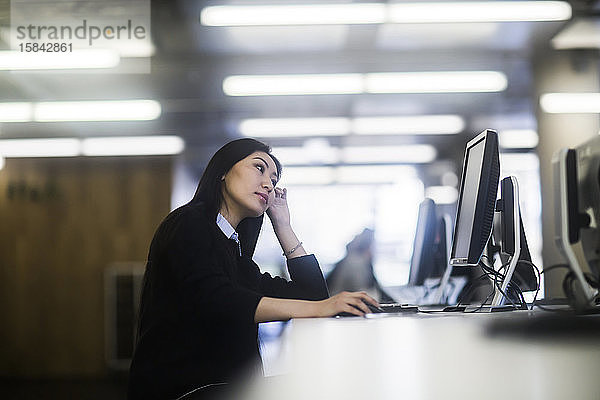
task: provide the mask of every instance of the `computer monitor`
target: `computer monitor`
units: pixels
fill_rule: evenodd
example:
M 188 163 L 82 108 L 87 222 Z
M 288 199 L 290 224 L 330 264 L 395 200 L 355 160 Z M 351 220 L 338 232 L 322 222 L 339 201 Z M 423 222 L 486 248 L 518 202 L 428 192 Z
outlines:
M 440 223 L 436 210 L 436 206 L 433 200 L 429 198 L 425 198 L 420 204 L 410 266 L 409 285 L 423 285 L 426 278 L 442 276 L 447 260 L 446 260 L 444 240 L 441 240 Z
M 597 218 L 599 205 L 598 194 L 600 182 L 598 165 L 600 158 L 599 152 L 600 144 L 596 138 L 581 145 L 576 149 L 562 149 L 555 153 L 553 160 L 555 192 L 555 239 L 558 247 L 566 258 L 572 272 L 579 285 L 574 287 L 573 297 L 577 308 L 587 308 L 595 305 L 595 299 L 598 295 L 598 289 L 591 286 L 584 275 L 593 271 L 590 265 L 597 265 L 597 250 L 598 246 Z
M 580 224 L 579 230 L 584 256 L 588 263 L 591 272 L 596 278 L 600 278 L 600 228 L 598 224 L 600 221 L 600 135 L 584 143 L 576 148 L 577 160 L 577 183 L 579 220 Z
M 500 171 L 498 143 L 497 132 L 488 129 L 478 135 L 467 143 L 460 184 L 457 213 L 450 258 L 450 264 L 456 266 L 477 266 L 480 260 L 491 233 Z

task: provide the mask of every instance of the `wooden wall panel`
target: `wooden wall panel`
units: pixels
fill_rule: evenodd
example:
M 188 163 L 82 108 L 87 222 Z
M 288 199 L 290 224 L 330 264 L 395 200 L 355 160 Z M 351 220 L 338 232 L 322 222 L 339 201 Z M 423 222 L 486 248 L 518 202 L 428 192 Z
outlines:
M 86 376 L 105 373 L 104 348 L 103 270 L 111 263 L 125 261 L 145 261 L 154 230 L 169 210 L 172 175 L 172 159 L 168 157 L 122 158 L 21 159 L 8 159 L 0 177 L 0 376 Z

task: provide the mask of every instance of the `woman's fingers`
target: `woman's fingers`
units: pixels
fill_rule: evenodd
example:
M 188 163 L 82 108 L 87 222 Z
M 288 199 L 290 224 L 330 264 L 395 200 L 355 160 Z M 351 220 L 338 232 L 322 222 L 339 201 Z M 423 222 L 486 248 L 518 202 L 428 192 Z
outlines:
M 355 307 L 357 307 L 366 314 L 366 313 L 370 313 L 370 310 L 363 300 L 359 300 L 357 301 L 356 302 Z
M 368 307 L 362 299 L 362 294 L 359 292 L 343 292 L 341 295 L 341 299 L 343 303 L 343 311 L 350 312 L 356 315 L 364 315 L 370 311 Z
M 363 301 L 365 301 L 377 307 L 381 306 L 380 305 L 379 302 L 370 296 L 365 292 L 359 292 L 363 295 L 362 296 Z
M 280 198 L 284 200 L 287 198 L 287 189 L 285 188 L 275 188 L 274 190 L 276 199 L 277 198 Z

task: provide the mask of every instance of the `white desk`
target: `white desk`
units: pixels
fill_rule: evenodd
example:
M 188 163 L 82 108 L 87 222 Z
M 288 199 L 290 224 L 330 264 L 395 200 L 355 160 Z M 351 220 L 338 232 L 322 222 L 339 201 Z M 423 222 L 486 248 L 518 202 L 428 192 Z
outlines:
M 293 320 L 283 334 L 282 361 L 289 373 L 270 380 L 267 385 L 257 385 L 245 393 L 249 399 L 437 399 L 600 399 L 600 331 L 595 338 L 580 339 L 558 338 L 549 340 L 502 337 L 491 337 L 485 334 L 486 324 L 495 319 L 524 317 L 522 310 L 518 312 L 486 314 L 409 314 L 370 318 L 307 319 Z

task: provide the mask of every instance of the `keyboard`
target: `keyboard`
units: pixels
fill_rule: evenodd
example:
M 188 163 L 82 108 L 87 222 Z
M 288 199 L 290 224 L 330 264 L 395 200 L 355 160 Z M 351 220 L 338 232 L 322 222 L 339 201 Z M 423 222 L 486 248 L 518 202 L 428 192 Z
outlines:
M 466 310 L 466 306 L 462 305 L 458 306 L 452 306 L 445 304 L 430 304 L 426 305 L 419 305 L 418 307 L 419 311 L 424 312 L 462 312 Z
M 380 312 L 389 313 L 415 313 L 419 311 L 418 306 L 409 304 L 393 303 L 388 303 L 386 304 L 380 304 L 380 310 L 373 306 L 369 306 L 372 312 L 377 313 L 382 313 Z
M 392 313 L 416 313 L 419 311 L 417 306 L 413 305 L 396 303 L 380 304 L 380 308 L 379 308 L 368 303 L 365 303 L 369 309 L 371 314 Z M 358 317 L 351 313 L 343 312 L 336 315 L 336 317 Z

